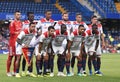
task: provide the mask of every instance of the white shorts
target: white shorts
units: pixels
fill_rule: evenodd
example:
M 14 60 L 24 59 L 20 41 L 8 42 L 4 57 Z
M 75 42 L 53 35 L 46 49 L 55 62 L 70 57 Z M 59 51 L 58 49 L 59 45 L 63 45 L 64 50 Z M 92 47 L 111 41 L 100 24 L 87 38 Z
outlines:
M 85 45 L 85 49 L 86 53 L 91 52 L 96 52 L 96 55 L 101 55 L 102 54 L 101 49 L 101 42 L 98 46 L 97 51 L 95 51 L 96 40 L 92 45 L 88 46 Z
M 80 50 L 71 50 L 71 54 L 74 56 L 79 56 L 80 54 Z
M 16 48 L 16 55 L 22 55 L 22 45 L 21 45 L 16 42 L 15 44 Z
M 63 54 L 63 53 L 65 49 L 64 47 L 60 46 L 61 47 L 54 46 L 52 47 L 55 54 Z
M 35 50 L 35 55 L 38 56 L 38 52 L 39 54 L 38 49 L 39 45 L 40 44 L 36 45 Z M 41 55 L 46 56 L 46 51 L 44 50 L 42 50 L 40 54 L 40 56 L 43 56 Z

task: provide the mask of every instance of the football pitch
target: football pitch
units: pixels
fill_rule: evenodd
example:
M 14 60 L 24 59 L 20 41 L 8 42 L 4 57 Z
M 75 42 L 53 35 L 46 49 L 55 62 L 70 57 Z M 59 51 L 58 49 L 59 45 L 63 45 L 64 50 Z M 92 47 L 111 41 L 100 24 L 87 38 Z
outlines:
M 120 54 L 106 54 L 102 55 L 102 62 L 101 71 L 102 71 L 104 75 L 102 77 L 93 75 L 94 76 L 89 76 L 83 77 L 83 76 L 81 77 L 76 75 L 77 69 L 75 65 L 75 75 L 71 77 L 58 77 L 57 74 L 56 59 L 55 57 L 55 69 L 54 67 L 55 76 L 53 77 L 36 77 L 38 78 L 28 77 L 29 76 L 19 78 L 13 77 L 7 77 L 6 74 L 6 63 L 7 55 L 0 55 L 0 82 L 120 82 Z M 36 70 L 35 63 L 34 61 L 34 72 L 36 75 Z M 87 71 L 88 74 L 88 67 L 85 68 L 87 68 L 86 72 Z M 66 71 L 66 68 L 63 69 Z

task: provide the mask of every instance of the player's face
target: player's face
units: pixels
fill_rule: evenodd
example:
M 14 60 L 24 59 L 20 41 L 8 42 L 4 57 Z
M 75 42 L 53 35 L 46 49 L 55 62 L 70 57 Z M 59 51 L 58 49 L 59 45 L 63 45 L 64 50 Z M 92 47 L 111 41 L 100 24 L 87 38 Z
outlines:
M 52 36 L 54 35 L 54 31 L 56 31 L 54 29 L 50 29 L 49 31 L 49 35 Z
M 77 15 L 76 18 L 76 19 L 77 22 L 81 22 L 82 20 L 82 16 L 81 15 Z
M 33 32 L 35 29 L 35 25 L 37 24 L 31 24 L 29 30 L 30 28 L 30 32 Z
M 47 11 L 45 15 L 47 19 L 50 19 L 52 15 L 52 12 L 49 11 L 48 13 Z
M 81 34 L 85 32 L 85 28 L 84 27 L 80 27 L 79 30 L 79 34 Z
M 34 19 L 34 14 L 29 14 L 28 19 L 31 21 L 35 20 Z
M 21 13 L 20 12 L 16 12 L 15 15 L 15 19 L 20 20 L 21 16 Z
M 69 17 L 68 19 L 68 14 L 64 14 L 62 17 L 62 18 L 64 21 L 68 21 Z
M 98 21 L 98 19 L 96 17 L 91 20 L 92 24 L 96 24 Z

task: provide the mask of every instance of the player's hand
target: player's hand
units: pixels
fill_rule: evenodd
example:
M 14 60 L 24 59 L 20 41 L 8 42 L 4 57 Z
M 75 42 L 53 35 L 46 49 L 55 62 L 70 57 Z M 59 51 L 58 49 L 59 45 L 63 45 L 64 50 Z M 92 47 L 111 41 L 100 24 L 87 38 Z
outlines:
M 102 42 L 102 49 L 105 49 L 105 42 Z

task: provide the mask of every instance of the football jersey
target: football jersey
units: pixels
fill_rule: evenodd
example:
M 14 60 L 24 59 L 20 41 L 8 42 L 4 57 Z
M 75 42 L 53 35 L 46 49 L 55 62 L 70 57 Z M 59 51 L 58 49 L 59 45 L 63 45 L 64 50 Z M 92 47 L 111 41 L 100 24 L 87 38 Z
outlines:
M 33 37 L 35 36 L 36 31 L 35 30 L 31 33 L 29 32 L 29 28 L 26 28 L 28 29 L 24 29 L 23 32 L 22 30 L 18 36 L 18 40 L 19 38 L 22 42 L 22 44 L 27 45 L 29 47 L 34 47 L 33 43 L 34 43 Z
M 42 42 L 43 43 L 42 48 L 42 50 L 46 50 L 47 48 L 47 47 L 52 40 L 55 36 L 54 35 L 50 37 L 49 38 L 48 31 L 44 33 L 40 36 L 40 38 L 39 42 Z
M 23 28 L 21 29 L 25 29 L 29 27 L 30 21 L 29 20 L 25 20 L 23 23 Z
M 86 34 L 84 33 L 81 35 L 79 35 L 78 30 L 75 30 L 74 33 L 73 31 L 69 37 L 69 40 L 73 42 L 71 48 L 71 50 L 76 50 L 80 49 L 80 46 L 83 41 L 84 41 Z
M 103 33 L 103 29 L 101 24 L 97 24 L 98 28 L 98 30 L 100 33 L 101 35 Z M 88 26 L 91 31 L 92 28 L 92 24 L 91 24 Z
M 54 24 L 54 20 L 50 19 L 49 20 L 48 22 L 46 19 L 47 18 L 44 18 L 39 21 L 38 22 L 36 26 L 36 28 L 40 28 L 42 31 L 43 34 L 45 32 L 48 31 L 48 27 L 51 26 L 55 25 Z
M 98 30 L 94 35 L 91 30 L 88 30 L 87 32 L 86 30 L 87 36 L 85 40 L 85 45 L 87 46 L 91 46 L 96 40 L 100 40 L 100 34 Z
M 59 20 L 55 26 L 56 31 L 58 29 L 60 29 L 61 25 L 64 24 L 66 25 L 68 34 L 70 34 L 72 31 L 72 25 L 71 21 L 66 21 L 66 22 L 62 20 L 60 20 L 60 22 Z
M 56 30 L 55 33 L 55 37 L 53 41 L 53 45 L 56 46 L 62 46 L 62 45 L 64 42 L 65 39 L 66 41 L 68 34 L 67 30 L 64 34 L 61 34 L 61 30 Z
M 87 31 L 88 29 L 89 31 L 89 28 L 85 22 L 82 22 L 78 23 L 77 21 L 73 21 L 72 27 L 73 29 L 73 31 L 78 30 L 79 25 L 83 25 Z

